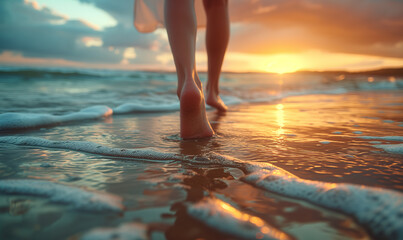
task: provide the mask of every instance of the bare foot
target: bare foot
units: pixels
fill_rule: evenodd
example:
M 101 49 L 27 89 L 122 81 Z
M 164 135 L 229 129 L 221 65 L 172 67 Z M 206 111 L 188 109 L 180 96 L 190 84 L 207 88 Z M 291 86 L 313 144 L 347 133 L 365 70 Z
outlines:
M 191 80 L 184 81 L 180 95 L 180 119 L 181 137 L 184 139 L 191 139 L 200 138 L 211 137 L 214 133 L 207 118 L 204 101 L 204 95 L 202 89 L 201 84 L 198 79 L 189 79 Z M 194 81 L 198 81 L 197 83 Z
M 226 112 L 228 108 L 217 93 L 213 90 L 211 90 L 207 92 L 207 98 L 206 103 L 211 106 L 215 108 L 219 111 Z

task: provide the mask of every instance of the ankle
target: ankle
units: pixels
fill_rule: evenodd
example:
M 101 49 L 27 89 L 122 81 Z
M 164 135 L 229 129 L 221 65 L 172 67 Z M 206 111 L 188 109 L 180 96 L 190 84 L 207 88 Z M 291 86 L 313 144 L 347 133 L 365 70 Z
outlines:
M 219 92 L 218 88 L 210 85 L 207 85 L 206 90 L 209 95 L 211 94 L 218 95 L 219 93 Z

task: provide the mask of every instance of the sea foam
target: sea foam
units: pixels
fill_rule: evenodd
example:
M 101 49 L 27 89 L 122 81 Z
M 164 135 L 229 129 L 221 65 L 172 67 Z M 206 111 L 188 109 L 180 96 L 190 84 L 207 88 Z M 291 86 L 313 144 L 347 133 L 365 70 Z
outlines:
M 224 165 L 241 167 L 245 168 L 248 174 L 242 180 L 258 187 L 283 195 L 304 200 L 320 206 L 340 211 L 356 218 L 359 223 L 369 228 L 374 235 L 382 239 L 403 239 L 403 194 L 396 191 L 373 187 L 343 183 L 329 183 L 302 179 L 280 168 L 268 163 L 251 163 L 227 156 L 215 154 L 210 156 L 210 160 Z
M 375 145 L 372 147 L 380 148 L 387 152 L 397 154 L 403 154 L 403 143 L 399 144 L 385 144 Z
M 302 179 L 280 168 L 268 163 L 260 163 L 243 161 L 229 156 L 225 156 L 217 154 L 211 154 L 204 160 L 212 163 L 245 169 L 247 175 L 241 179 L 248 183 L 267 190 L 290 197 L 304 200 L 320 206 L 336 210 L 352 216 L 361 224 L 369 228 L 374 235 L 382 239 L 403 239 L 403 194 L 396 191 L 373 187 L 344 183 L 331 183 Z M 102 155 L 144 159 L 167 159 L 189 161 L 191 160 L 179 155 L 159 152 L 149 149 L 128 149 L 111 148 L 90 142 L 72 141 L 52 141 L 44 139 L 32 137 L 0 137 L 0 143 L 67 149 Z M 390 146 L 389 149 L 394 147 L 401 150 L 403 149 L 403 144 L 395 144 L 393 145 L 374 145 L 377 146 Z M 225 216 L 224 212 L 220 215 Z M 237 221 L 233 219 L 228 221 Z
M 175 154 L 156 151 L 150 148 L 129 149 L 119 148 L 113 148 L 100 145 L 92 142 L 82 141 L 54 141 L 41 138 L 34 137 L 12 136 L 5 136 L 0 138 L 0 143 L 5 143 L 19 145 L 36 146 L 41 147 L 54 148 L 65 149 L 89 153 L 106 156 L 122 157 L 129 158 L 139 159 L 160 160 L 180 160 L 183 158 L 179 155 Z
M 140 103 L 126 103 L 119 106 L 113 109 L 114 113 L 117 114 L 135 113 L 148 112 L 163 112 L 178 111 L 179 109 L 179 104 L 177 101 L 176 103 L 164 104 L 153 104 L 155 105 Z
M 277 239 L 291 239 L 287 234 L 269 225 L 259 217 L 249 215 L 238 210 L 229 204 L 218 199 L 207 198 L 195 204 L 187 204 L 187 211 L 189 215 L 207 225 L 225 234 L 232 235 L 237 238 L 248 239 L 262 239 L 266 240 Z
M 376 139 L 380 140 L 393 141 L 402 141 L 403 143 L 403 136 L 360 136 L 359 138 L 371 140 Z
M 19 179 L 17 180 L 0 180 L 0 192 L 8 194 L 20 194 L 40 196 L 49 198 L 51 202 L 67 204 L 73 207 L 74 209 L 90 211 L 114 211 L 118 212 L 123 210 L 122 199 L 117 196 L 105 193 L 94 191 L 86 190 L 79 188 L 42 180 L 30 179 Z
M 113 114 L 112 109 L 106 106 L 93 106 L 81 110 L 81 111 L 64 115 L 41 114 L 31 113 L 6 113 L 0 114 L 0 130 L 14 129 L 29 128 L 60 124 L 62 123 L 87 120 L 96 119 L 109 116 Z
M 114 228 L 97 228 L 89 231 L 82 235 L 80 239 L 83 240 L 118 240 L 116 239 L 123 240 L 143 240 L 148 239 L 146 233 L 147 229 L 146 225 L 139 223 L 126 223 Z

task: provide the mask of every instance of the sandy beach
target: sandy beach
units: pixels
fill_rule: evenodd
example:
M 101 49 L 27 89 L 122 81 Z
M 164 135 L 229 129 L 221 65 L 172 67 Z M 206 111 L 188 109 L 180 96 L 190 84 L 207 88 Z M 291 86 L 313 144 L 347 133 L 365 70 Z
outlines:
M 140 239 L 392 239 L 402 238 L 401 225 L 403 173 L 402 157 L 403 131 L 403 95 L 401 90 L 384 91 L 352 91 L 336 94 L 313 94 L 290 96 L 264 103 L 244 103 L 232 105 L 226 114 L 208 110 L 208 117 L 217 135 L 211 138 L 196 140 L 180 140 L 178 133 L 178 112 L 172 111 L 110 115 L 96 119 L 61 122 L 47 126 L 2 130 L 0 138 L 0 223 L 2 239 L 111 239 L 115 236 L 133 236 Z M 386 224 L 373 220 L 381 214 Z M 229 80 L 228 86 L 235 84 Z

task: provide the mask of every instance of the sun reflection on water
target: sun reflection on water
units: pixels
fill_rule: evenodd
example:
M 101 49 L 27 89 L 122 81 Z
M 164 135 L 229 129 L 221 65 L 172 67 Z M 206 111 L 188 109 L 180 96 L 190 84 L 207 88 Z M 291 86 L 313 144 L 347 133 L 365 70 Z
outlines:
M 270 228 L 263 220 L 258 217 L 254 216 L 244 213 L 233 207 L 229 204 L 220 200 L 216 199 L 210 199 L 206 200 L 209 204 L 217 206 L 217 211 L 223 215 L 227 215 L 225 214 L 231 215 L 231 218 L 237 219 L 242 222 L 250 224 L 249 229 L 253 229 L 252 225 L 256 227 L 258 231 L 256 233 L 256 239 L 261 239 L 266 236 L 272 236 L 277 239 L 290 239 L 285 233 L 278 231 L 274 228 Z
M 276 115 L 276 121 L 279 128 L 275 131 L 278 136 L 282 136 L 284 134 L 284 130 L 283 127 L 285 126 L 284 113 L 284 108 L 283 104 L 277 104 L 276 106 L 276 110 L 277 109 L 275 113 Z

